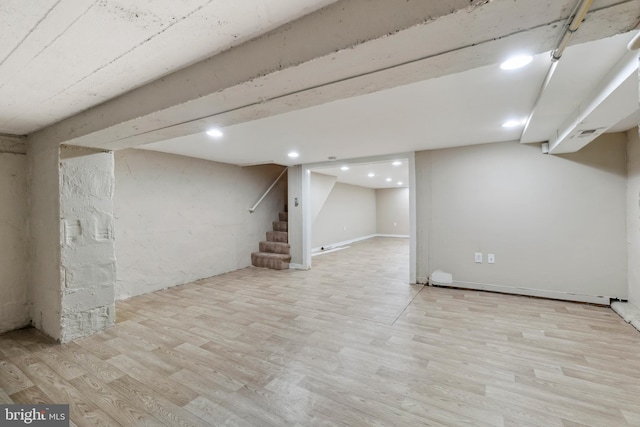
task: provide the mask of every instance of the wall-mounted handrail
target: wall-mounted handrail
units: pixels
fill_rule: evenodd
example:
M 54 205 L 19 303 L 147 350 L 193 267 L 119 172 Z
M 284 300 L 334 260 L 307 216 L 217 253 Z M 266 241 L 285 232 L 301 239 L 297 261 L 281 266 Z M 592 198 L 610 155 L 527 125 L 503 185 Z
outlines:
M 274 181 L 271 185 L 260 198 L 253 207 L 249 209 L 250 214 L 251 213 L 255 213 L 254 212 L 257 207 L 273 188 L 288 169 L 286 166 L 283 170 Z

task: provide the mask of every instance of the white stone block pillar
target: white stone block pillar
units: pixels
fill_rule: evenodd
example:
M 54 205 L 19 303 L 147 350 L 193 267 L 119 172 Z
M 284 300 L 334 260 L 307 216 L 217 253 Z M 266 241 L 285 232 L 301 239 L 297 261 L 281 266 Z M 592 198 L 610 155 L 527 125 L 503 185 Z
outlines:
M 60 265 L 62 289 L 61 314 L 62 335 L 60 340 L 64 342 L 94 333 L 107 327 L 113 326 L 115 319 L 115 289 L 116 275 L 113 210 L 113 200 L 115 179 L 114 172 L 114 157 L 112 152 L 99 152 L 89 149 L 63 146 L 60 150 L 60 232 L 61 260 Z
M 64 343 L 96 332 L 113 325 L 115 321 L 115 284 L 116 280 L 113 212 L 114 176 L 114 153 L 82 148 L 50 145 L 34 142 L 29 148 L 30 165 L 31 233 L 31 273 L 29 290 L 33 325 L 55 339 Z

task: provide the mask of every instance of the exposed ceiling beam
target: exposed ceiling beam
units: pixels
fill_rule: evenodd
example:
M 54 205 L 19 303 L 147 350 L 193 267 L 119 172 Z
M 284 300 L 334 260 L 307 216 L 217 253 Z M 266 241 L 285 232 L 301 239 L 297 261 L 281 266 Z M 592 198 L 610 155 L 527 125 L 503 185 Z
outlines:
M 25 143 L 26 139 L 25 137 L 11 136 L 4 135 L 0 135 L 0 153 L 26 154 L 27 148 Z
M 205 61 L 193 65 L 77 115 L 33 135 L 30 139 L 107 149 L 126 148 L 201 131 L 211 124 L 226 126 L 347 97 L 470 69 L 498 62 L 505 53 L 526 43 L 533 53 L 550 50 L 556 40 L 559 24 L 566 19 L 573 1 L 549 2 L 541 9 L 539 0 L 522 0 L 515 4 L 512 0 L 476 1 L 433 1 L 343 0 Z M 638 0 L 621 1 L 603 0 L 590 14 L 584 30 L 573 39 L 576 44 L 627 31 L 635 25 Z M 386 17 L 371 22 L 372 17 Z M 525 12 L 536 9 L 535 14 Z

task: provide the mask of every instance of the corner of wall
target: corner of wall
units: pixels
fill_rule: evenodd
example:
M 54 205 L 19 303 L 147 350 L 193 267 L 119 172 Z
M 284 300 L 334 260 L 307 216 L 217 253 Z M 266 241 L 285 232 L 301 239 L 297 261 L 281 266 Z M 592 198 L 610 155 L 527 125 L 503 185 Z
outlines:
M 628 291 L 628 299 L 629 303 L 636 307 L 640 308 L 640 265 L 634 261 L 640 258 L 640 144 L 640 126 L 627 131 L 627 141 L 627 241 L 627 269 Z
M 30 308 L 31 324 L 56 340 L 61 339 L 61 287 L 59 221 L 59 148 L 57 144 L 49 144 L 45 141 L 28 139 L 27 144 L 28 169 L 27 167 L 28 181 L 29 241 L 28 295 Z
M 432 192 L 431 185 L 431 167 L 432 155 L 431 151 L 420 151 L 415 153 L 415 204 L 416 226 L 416 281 L 419 283 L 427 283 L 430 272 L 430 245 Z
M 0 192 L 3 198 L 0 208 L 0 251 L 3 255 L 1 264 L 0 279 L 0 333 L 18 329 L 30 324 L 28 293 L 29 229 L 28 218 L 28 163 L 24 138 L 0 136 Z

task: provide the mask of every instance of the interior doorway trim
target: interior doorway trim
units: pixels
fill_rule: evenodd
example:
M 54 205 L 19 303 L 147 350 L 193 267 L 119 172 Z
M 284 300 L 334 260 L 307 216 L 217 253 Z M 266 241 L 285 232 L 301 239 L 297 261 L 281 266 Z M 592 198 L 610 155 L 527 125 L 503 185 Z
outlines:
M 410 275 L 409 279 L 412 284 L 416 283 L 416 270 L 417 263 L 416 254 L 417 250 L 416 229 L 416 199 L 415 190 L 416 186 L 415 177 L 415 152 L 407 152 L 405 153 L 398 153 L 389 155 L 365 157 L 352 159 L 340 159 L 341 162 L 347 162 L 350 164 L 358 164 L 389 161 L 400 159 L 406 159 L 408 163 L 409 173 L 409 211 L 410 232 L 409 236 L 410 242 Z M 301 165 L 302 170 L 301 179 L 301 200 L 303 201 L 302 218 L 302 258 L 303 262 L 302 267 L 306 269 L 311 268 L 312 263 L 311 232 L 312 227 L 311 210 L 309 206 L 305 206 L 311 198 L 311 187 L 310 183 L 311 177 L 311 169 L 333 167 L 336 165 L 336 161 L 328 161 Z

